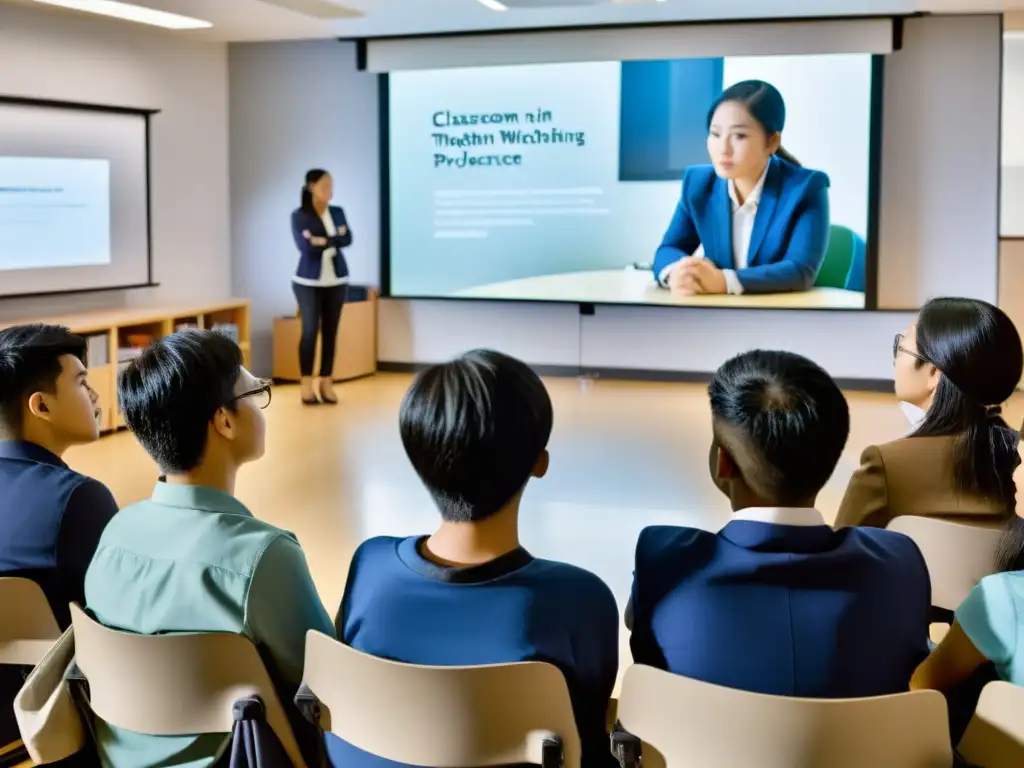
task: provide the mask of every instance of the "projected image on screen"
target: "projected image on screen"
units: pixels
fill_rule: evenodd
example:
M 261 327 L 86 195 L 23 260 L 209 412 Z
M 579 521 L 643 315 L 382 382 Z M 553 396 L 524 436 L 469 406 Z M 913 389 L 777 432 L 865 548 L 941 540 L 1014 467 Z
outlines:
M 557 64 L 397 72 L 389 75 L 390 293 L 395 296 L 444 297 L 719 306 L 864 308 L 869 221 L 873 60 L 868 53 Z
M 36 269 L 109 264 L 111 260 L 110 225 L 110 169 L 108 160 L 17 157 L 0 157 L 0 270 Z

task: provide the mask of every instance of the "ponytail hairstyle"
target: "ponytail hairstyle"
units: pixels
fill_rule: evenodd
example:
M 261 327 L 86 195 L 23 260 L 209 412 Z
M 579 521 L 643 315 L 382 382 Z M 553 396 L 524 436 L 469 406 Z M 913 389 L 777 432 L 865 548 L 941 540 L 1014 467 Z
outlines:
M 752 117 L 762 128 L 768 138 L 782 132 L 785 124 L 786 112 L 785 103 L 781 94 L 773 85 L 761 80 L 747 80 L 736 83 L 725 90 L 712 104 L 707 113 L 707 126 L 709 130 L 715 112 L 722 103 L 735 102 L 743 105 Z M 781 146 L 774 153 L 782 160 L 796 166 L 801 166 L 800 162 Z
M 313 202 L 313 197 L 310 186 L 316 183 L 329 173 L 325 170 L 321 169 L 312 169 L 307 172 L 305 176 L 305 183 L 301 192 L 301 201 L 300 206 L 301 210 L 307 213 L 315 215 L 316 214 Z
M 1000 405 L 1010 397 L 1021 379 L 1024 362 L 1021 339 L 1011 320 L 1004 312 L 987 302 L 963 298 L 937 298 L 926 303 L 917 317 L 916 340 L 920 358 L 915 363 L 919 368 L 929 362 L 942 373 L 927 414 L 911 437 L 955 436 L 953 456 L 954 486 L 959 493 L 979 495 L 998 501 L 1008 515 L 1014 515 L 1016 503 L 1013 474 L 1020 462 L 1018 451 L 1019 433 L 1002 420 Z

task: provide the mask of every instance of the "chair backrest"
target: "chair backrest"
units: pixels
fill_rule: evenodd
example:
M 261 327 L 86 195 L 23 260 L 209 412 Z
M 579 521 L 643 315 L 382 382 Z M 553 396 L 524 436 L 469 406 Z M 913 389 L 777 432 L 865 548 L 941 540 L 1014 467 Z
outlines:
M 857 235 L 853 233 L 852 254 L 844 288 L 851 291 L 865 292 L 866 288 L 866 242 Z
M 39 585 L 29 579 L 2 577 L 0 581 L 0 649 L 0 664 L 37 665 L 61 635 L 60 630 L 45 595 Z
M 968 525 L 935 518 L 912 516 L 900 516 L 890 522 L 886 528 L 906 535 L 915 541 L 923 556 L 930 575 L 933 606 L 954 611 L 982 578 L 995 572 L 995 553 L 1002 535 L 1001 528 Z
M 625 672 L 617 714 L 624 729 L 643 740 L 643 763 L 646 768 L 667 764 L 675 768 L 726 766 L 738 768 L 922 768 L 948 768 L 952 762 L 945 701 L 940 692 L 923 691 L 873 698 L 838 700 L 791 698 L 752 693 L 709 684 L 636 664 Z
M 579 768 L 580 744 L 566 683 L 560 671 L 550 664 L 535 662 L 480 666 L 444 667 L 404 664 L 364 654 L 313 630 L 307 636 L 304 681 L 321 704 L 322 726 L 355 747 L 388 760 L 435 768 L 456 768 L 524 763 L 541 764 L 541 746 L 544 738 L 554 735 L 562 740 L 564 768 Z
M 815 281 L 815 287 L 845 288 L 854 249 L 854 233 L 847 227 L 840 225 L 832 225 L 830 229 L 828 246 L 820 269 Z
M 975 712 L 959 745 L 959 751 L 968 762 L 990 768 L 1020 768 L 1024 763 L 1024 688 L 1006 682 L 998 681 L 987 684 L 981 694 Z
M 75 638 L 75 662 L 88 682 L 90 707 L 95 715 L 110 725 L 147 735 L 164 736 L 231 732 L 234 724 L 233 703 L 244 696 L 258 695 L 264 703 L 267 723 L 275 733 L 294 765 L 304 768 L 305 764 L 272 682 L 254 645 L 243 636 L 226 633 L 190 633 L 155 635 L 142 635 L 112 630 L 95 621 L 73 603 L 71 612 Z

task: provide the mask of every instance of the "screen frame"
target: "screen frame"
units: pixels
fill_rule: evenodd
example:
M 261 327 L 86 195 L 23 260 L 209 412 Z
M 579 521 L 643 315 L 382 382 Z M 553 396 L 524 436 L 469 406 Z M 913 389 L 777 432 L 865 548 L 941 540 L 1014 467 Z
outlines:
M 865 54 L 871 56 L 871 90 L 869 100 L 868 217 L 865 256 L 865 302 L 863 308 L 813 307 L 777 307 L 668 305 L 639 302 L 597 302 L 560 299 L 444 296 L 392 293 L 391 285 L 390 101 L 390 73 L 378 73 L 378 100 L 380 163 L 380 258 L 381 298 L 412 301 L 494 302 L 528 304 L 576 305 L 589 311 L 595 306 L 624 307 L 643 307 L 676 310 L 780 311 L 856 313 L 866 311 L 881 311 L 878 306 L 878 256 L 880 229 L 879 223 L 882 174 L 882 148 L 885 60 L 885 54 Z
M 23 292 L 7 294 L 0 294 L 0 302 L 7 300 L 96 293 L 157 287 L 161 284 L 153 280 L 153 242 L 151 181 L 152 177 L 151 128 L 151 118 L 161 111 L 157 109 L 132 107 L 121 105 L 69 101 L 7 95 L 0 94 L 0 104 L 130 115 L 143 117 L 144 123 L 145 161 L 146 261 L 147 277 L 144 283 L 120 284 L 75 289 Z

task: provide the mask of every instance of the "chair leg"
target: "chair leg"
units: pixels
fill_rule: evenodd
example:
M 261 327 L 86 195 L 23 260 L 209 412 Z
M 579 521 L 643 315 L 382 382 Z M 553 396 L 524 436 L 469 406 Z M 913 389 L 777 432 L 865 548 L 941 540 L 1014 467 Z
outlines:
M 556 736 L 551 736 L 544 739 L 542 743 L 542 768 L 562 768 L 564 760 L 564 755 L 562 742 L 560 738 Z
M 611 747 L 611 752 L 622 768 L 639 768 L 642 758 L 642 743 L 641 739 L 625 730 L 621 724 L 617 722 L 611 733 L 610 739 Z

